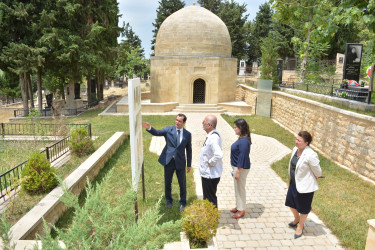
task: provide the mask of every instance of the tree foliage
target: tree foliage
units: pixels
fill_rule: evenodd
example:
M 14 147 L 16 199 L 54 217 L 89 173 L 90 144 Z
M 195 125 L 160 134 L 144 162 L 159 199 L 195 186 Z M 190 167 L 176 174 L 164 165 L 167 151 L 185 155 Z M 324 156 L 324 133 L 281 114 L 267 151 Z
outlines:
M 141 75 L 147 71 L 147 65 L 146 60 L 144 56 L 144 50 L 141 46 L 141 41 L 139 37 L 134 32 L 128 22 L 124 27 L 125 27 L 124 31 L 122 35 L 125 39 L 121 41 L 118 47 L 117 55 L 116 68 L 116 72 L 117 76 L 121 76 L 126 75 L 132 78 L 134 74 L 137 75 Z
M 0 3 L 0 67 L 3 71 L 12 72 L 19 75 L 20 83 L 25 112 L 29 112 L 28 102 L 29 98 L 33 108 L 33 91 L 31 83 L 31 75 L 37 75 L 39 100 L 41 100 L 42 80 L 43 76 L 47 74 L 56 78 L 61 86 L 59 90 L 68 82 L 80 82 L 83 76 L 93 72 L 102 85 L 105 76 L 111 72 L 114 61 L 119 31 L 118 24 L 118 5 L 116 0 L 91 1 L 85 0 L 60 1 L 44 0 L 27 1 L 17 0 L 5 0 Z
M 247 44 L 246 46 L 247 38 L 249 33 L 247 21 L 248 14 L 245 14 L 247 9 L 246 8 L 246 4 L 241 4 L 243 5 L 237 3 L 232 0 L 229 1 L 225 1 L 220 4 L 218 15 L 226 25 L 228 29 L 231 38 L 232 48 L 232 55 L 239 60 L 243 59 L 246 54 L 246 50 Z
M 220 6 L 222 2 L 221 0 L 199 0 L 197 1 L 200 6 L 205 8 L 212 12 L 213 13 L 217 15 L 218 15 Z
M 261 58 L 261 45 L 262 39 L 267 37 L 271 29 L 272 17 L 273 14 L 269 3 L 265 3 L 259 6 L 259 10 L 256 14 L 255 20 L 252 23 L 250 35 L 248 39 L 249 48 L 248 52 L 248 56 L 249 62 L 256 61 Z
M 333 2 L 329 0 L 302 0 L 298 1 L 290 0 L 272 0 L 269 2 L 273 3 L 273 7 L 275 10 L 275 17 L 282 22 L 295 30 L 295 36 L 291 39 L 301 59 L 300 76 L 300 81 L 304 80 L 308 56 L 311 55 L 318 59 L 321 55 L 326 53 L 329 47 L 327 40 L 328 37 L 333 36 L 337 28 L 335 23 L 330 22 L 329 15 L 332 9 Z

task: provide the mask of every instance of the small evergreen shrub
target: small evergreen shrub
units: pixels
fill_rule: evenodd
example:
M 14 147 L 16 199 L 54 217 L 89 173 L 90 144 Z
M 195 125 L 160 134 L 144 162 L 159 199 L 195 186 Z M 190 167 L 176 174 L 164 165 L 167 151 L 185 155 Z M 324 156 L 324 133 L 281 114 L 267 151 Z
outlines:
M 78 127 L 80 128 L 75 128 L 71 130 L 70 146 L 73 152 L 77 154 L 78 156 L 82 156 L 93 152 L 94 151 L 93 142 L 91 138 L 89 137 L 87 129 L 84 127 Z
M 41 249 L 47 250 L 52 249 L 122 249 L 128 250 L 139 249 L 163 249 L 163 245 L 168 242 L 175 240 L 175 231 L 180 231 L 181 225 L 181 220 L 175 221 L 161 222 L 162 216 L 160 213 L 160 208 L 161 198 L 150 209 L 139 214 L 137 223 L 134 211 L 134 203 L 137 195 L 131 188 L 119 198 L 118 202 L 114 202 L 108 199 L 115 191 L 115 187 L 109 188 L 104 184 L 109 181 L 113 171 L 110 171 L 105 177 L 102 182 L 94 187 L 88 180 L 86 192 L 87 194 L 85 204 L 79 205 L 78 196 L 74 194 L 62 185 L 65 190 L 65 194 L 61 199 L 67 206 L 75 209 L 73 220 L 69 230 L 59 229 L 52 225 L 58 236 L 53 238 L 46 222 L 44 224 L 45 236 L 38 236 L 42 241 Z M 65 246 L 65 248 L 59 246 L 61 240 Z
M 207 247 L 207 244 L 216 234 L 217 227 L 219 223 L 220 213 L 212 203 L 207 200 L 195 200 L 190 206 L 186 207 L 183 215 L 184 221 L 182 227 L 183 231 L 185 231 L 188 239 L 189 239 L 191 248 L 196 248 Z
M 57 185 L 58 181 L 56 177 L 56 169 L 51 166 L 50 162 L 39 152 L 35 151 L 30 157 L 27 162 L 25 167 L 23 169 L 21 175 L 22 178 L 21 183 L 21 187 L 30 193 L 42 193 L 47 192 L 53 189 Z

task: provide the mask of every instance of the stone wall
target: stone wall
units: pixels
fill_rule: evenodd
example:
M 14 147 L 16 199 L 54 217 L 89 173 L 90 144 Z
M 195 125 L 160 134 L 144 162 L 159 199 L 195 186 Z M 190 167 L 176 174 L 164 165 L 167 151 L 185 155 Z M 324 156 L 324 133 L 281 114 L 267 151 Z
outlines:
M 250 115 L 255 114 L 256 99 L 257 95 L 257 90 L 251 87 L 240 84 L 241 85 L 237 85 L 236 90 L 236 100 L 244 101 L 245 102 L 254 108 L 251 109 Z
M 312 145 L 328 158 L 370 179 L 375 181 L 375 118 L 344 110 L 327 105 L 321 103 L 280 92 L 273 92 L 272 103 L 272 118 L 295 133 L 297 133 L 301 130 L 308 130 L 313 136 L 313 141 Z M 240 84 L 237 88 L 236 97 L 251 105 L 254 105 L 254 100 L 257 94 L 257 90 Z

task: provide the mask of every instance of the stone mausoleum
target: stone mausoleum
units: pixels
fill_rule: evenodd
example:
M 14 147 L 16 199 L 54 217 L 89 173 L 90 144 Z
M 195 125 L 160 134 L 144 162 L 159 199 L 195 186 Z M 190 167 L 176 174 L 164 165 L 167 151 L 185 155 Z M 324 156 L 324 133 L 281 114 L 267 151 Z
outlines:
M 180 104 L 217 104 L 221 102 L 235 101 L 236 81 L 237 59 L 231 57 L 232 49 L 230 36 L 227 28 L 223 21 L 217 16 L 205 8 L 193 5 L 179 10 L 168 17 L 161 25 L 156 38 L 155 49 L 155 56 L 151 57 L 151 103 L 155 103 L 176 102 Z

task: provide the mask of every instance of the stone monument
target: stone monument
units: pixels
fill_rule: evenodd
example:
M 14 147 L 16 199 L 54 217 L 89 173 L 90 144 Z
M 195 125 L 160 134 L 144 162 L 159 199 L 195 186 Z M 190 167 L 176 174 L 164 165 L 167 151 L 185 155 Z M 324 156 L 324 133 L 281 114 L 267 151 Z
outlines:
M 239 72 L 238 75 L 241 76 L 245 76 L 246 72 L 246 64 L 245 60 L 240 60 L 239 68 Z
M 188 7 L 183 8 L 169 16 L 161 25 L 156 38 L 155 49 L 155 56 L 151 56 L 151 103 L 155 103 L 176 102 L 182 104 L 193 104 L 197 103 L 210 104 L 216 104 L 235 100 L 237 65 L 237 59 L 231 57 L 232 49 L 230 36 L 227 28 L 223 21 L 216 15 L 204 8 L 193 5 Z

